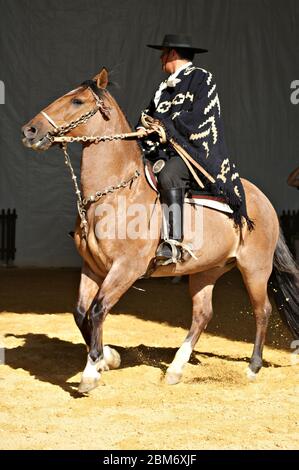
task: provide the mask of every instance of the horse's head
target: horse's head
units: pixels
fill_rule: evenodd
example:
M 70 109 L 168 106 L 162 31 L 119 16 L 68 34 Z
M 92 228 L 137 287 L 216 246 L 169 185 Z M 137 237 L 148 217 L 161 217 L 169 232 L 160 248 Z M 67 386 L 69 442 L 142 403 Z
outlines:
M 37 150 L 47 150 L 53 143 L 53 137 L 66 135 L 74 137 L 85 134 L 87 121 L 95 115 L 99 109 L 105 119 L 109 118 L 109 109 L 105 106 L 103 98 L 106 87 L 108 83 L 108 71 L 104 68 L 93 79 L 85 82 L 77 88 L 73 90 L 56 100 L 38 114 L 26 124 L 22 127 L 23 139 L 23 144 L 27 147 Z

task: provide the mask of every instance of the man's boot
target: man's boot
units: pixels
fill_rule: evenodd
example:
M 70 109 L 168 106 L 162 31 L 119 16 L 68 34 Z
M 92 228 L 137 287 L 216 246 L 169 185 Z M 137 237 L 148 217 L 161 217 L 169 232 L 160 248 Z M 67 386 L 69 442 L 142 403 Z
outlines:
M 181 250 L 179 246 L 176 246 L 176 242 L 181 242 L 183 239 L 183 216 L 184 198 L 185 192 L 184 188 L 173 188 L 160 191 L 160 197 L 163 215 L 164 241 L 159 246 L 156 253 L 156 259 L 159 265 L 164 265 L 178 262 L 181 258 Z

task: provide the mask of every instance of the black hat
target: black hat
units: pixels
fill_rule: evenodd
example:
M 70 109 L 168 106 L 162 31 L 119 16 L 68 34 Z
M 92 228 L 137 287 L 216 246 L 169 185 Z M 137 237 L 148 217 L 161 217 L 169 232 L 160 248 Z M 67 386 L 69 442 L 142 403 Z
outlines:
M 191 50 L 195 53 L 200 53 L 209 52 L 207 51 L 209 50 L 196 47 L 193 47 L 191 37 L 187 35 L 181 34 L 170 34 L 164 36 L 163 43 L 160 45 L 147 45 L 147 48 L 148 47 L 160 50 L 164 48 L 182 48 Z

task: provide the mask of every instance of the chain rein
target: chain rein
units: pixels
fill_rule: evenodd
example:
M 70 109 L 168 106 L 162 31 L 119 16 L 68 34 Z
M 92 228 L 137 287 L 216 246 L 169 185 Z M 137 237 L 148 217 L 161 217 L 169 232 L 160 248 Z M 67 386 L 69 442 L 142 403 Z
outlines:
M 51 143 L 59 142 L 64 153 L 65 163 L 68 166 L 74 186 L 77 199 L 77 208 L 81 221 L 80 225 L 82 237 L 86 239 L 88 234 L 88 222 L 86 216 L 87 209 L 85 208 L 90 204 L 99 201 L 104 196 L 126 187 L 132 184 L 134 180 L 138 178 L 141 174 L 139 170 L 136 170 L 134 174 L 127 180 L 123 181 L 117 185 L 108 187 L 102 191 L 98 191 L 93 195 L 86 198 L 82 198 L 82 194 L 80 190 L 70 157 L 67 151 L 67 144 L 74 142 L 87 142 L 87 141 L 96 143 L 104 141 L 122 140 L 132 136 L 135 133 L 119 134 L 111 136 L 88 136 L 68 137 L 63 135 L 79 125 L 86 122 L 99 110 L 107 111 L 106 110 L 104 103 L 91 89 L 96 101 L 96 107 L 87 113 L 84 114 L 77 119 L 64 126 L 55 126 L 55 129 L 47 134 L 46 137 Z M 49 121 L 54 125 L 53 121 Z

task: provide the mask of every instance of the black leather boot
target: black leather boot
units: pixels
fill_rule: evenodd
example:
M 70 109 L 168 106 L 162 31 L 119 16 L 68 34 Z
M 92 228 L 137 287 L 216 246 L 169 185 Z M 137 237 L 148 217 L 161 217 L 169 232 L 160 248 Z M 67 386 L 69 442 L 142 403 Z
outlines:
M 172 262 L 177 263 L 181 258 L 181 249 L 172 242 L 175 241 L 181 242 L 183 239 L 183 214 L 184 198 L 185 192 L 184 188 L 173 188 L 160 191 L 160 197 L 162 208 L 165 228 L 164 233 L 164 241 L 159 246 L 156 253 L 156 257 L 158 264 L 169 264 Z

